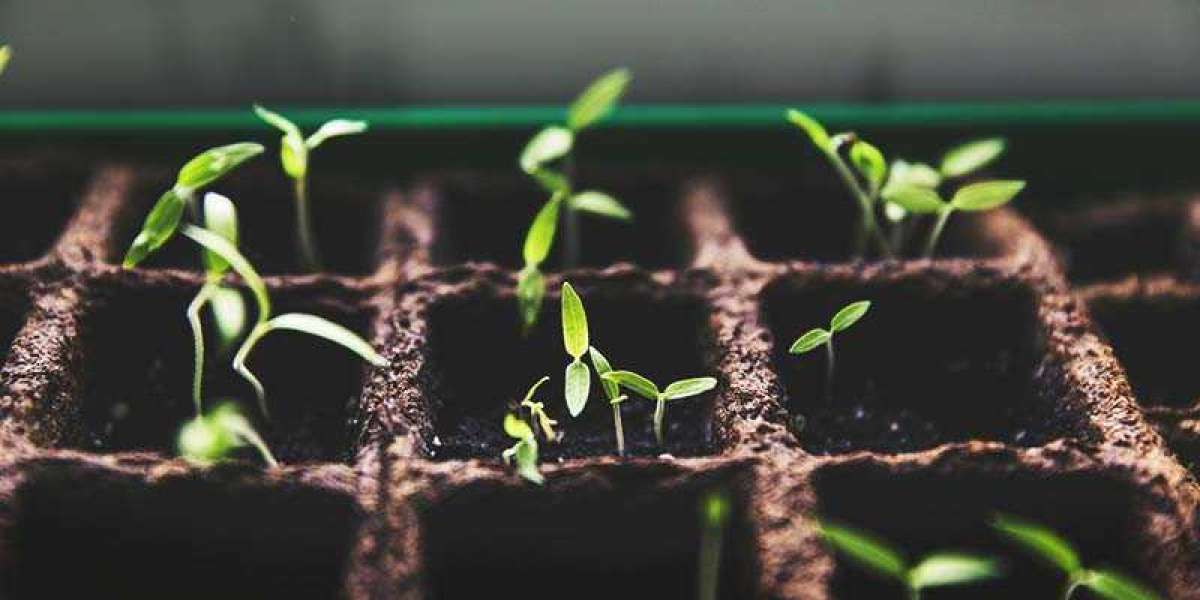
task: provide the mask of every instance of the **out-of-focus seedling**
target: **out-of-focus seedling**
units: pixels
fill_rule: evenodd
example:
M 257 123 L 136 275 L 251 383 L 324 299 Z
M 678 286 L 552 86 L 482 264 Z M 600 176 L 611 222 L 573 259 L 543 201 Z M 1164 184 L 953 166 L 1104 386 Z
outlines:
M 718 490 L 705 494 L 700 504 L 701 536 L 698 565 L 698 600 L 714 600 L 718 599 L 721 556 L 725 529 L 731 512 L 730 502 L 725 492 Z
M 515 444 L 502 452 L 502 458 L 507 465 L 515 462 L 518 475 L 531 482 L 540 485 L 545 481 L 538 468 L 538 444 L 533 428 L 527 423 L 517 416 L 512 414 L 506 414 L 504 422 L 504 430 L 507 435 L 517 440 Z
M 0 48 L 0 75 L 4 72 L 11 58 L 12 52 L 10 46 L 6 45 L 2 45 Z
M 529 411 L 529 417 L 528 426 L 535 431 L 540 428 L 546 440 L 551 441 L 557 441 L 561 435 L 553 430 L 558 421 L 551 418 L 545 410 L 544 403 L 533 401 L 534 396 L 539 387 L 549 380 L 549 376 L 544 376 L 532 385 L 518 407 Z
M 222 403 L 205 415 L 198 415 L 186 423 L 180 431 L 177 441 L 177 448 L 180 455 L 192 462 L 205 465 L 225 459 L 236 449 L 249 445 L 256 449 L 266 463 L 273 468 L 278 467 L 278 463 L 261 437 L 234 403 Z
M 322 267 L 311 223 L 307 181 L 310 153 L 330 138 L 364 133 L 368 126 L 365 121 L 341 119 L 334 119 L 326 122 L 314 133 L 306 138 L 294 123 L 281 115 L 255 104 L 252 109 L 264 121 L 278 129 L 283 133 L 280 149 L 281 164 L 286 175 L 293 180 L 297 226 L 297 243 L 302 263 L 307 270 L 316 271 Z
M 603 380 L 608 380 L 628 389 L 642 397 L 657 402 L 653 418 L 653 429 L 659 446 L 665 446 L 664 425 L 667 402 L 695 396 L 713 389 L 718 381 L 711 377 L 697 377 L 675 381 L 660 391 L 657 385 L 645 377 L 634 372 L 625 370 L 618 370 L 605 373 L 601 376 Z
M 565 350 L 573 358 L 566 368 L 565 375 L 564 394 L 569 413 L 573 417 L 580 416 L 586 405 L 590 389 L 591 372 L 582 358 L 589 348 L 589 336 L 587 318 L 581 299 L 569 283 L 564 282 L 561 291 L 561 311 L 563 338 Z
M 829 545 L 860 566 L 875 574 L 898 582 L 907 589 L 911 600 L 919 600 L 921 593 L 930 588 L 970 584 L 999 577 L 1002 572 L 999 562 L 994 559 L 953 552 L 939 552 L 928 555 L 915 564 L 910 564 L 900 552 L 887 544 L 864 532 L 822 521 L 819 526 L 822 535 Z
M 621 409 L 621 405 L 628 397 L 621 394 L 619 385 L 611 380 L 604 378 L 604 374 L 608 373 L 613 370 L 607 358 L 595 347 L 591 345 L 589 352 L 593 367 L 601 380 L 601 385 L 610 404 L 612 410 L 618 455 L 625 456 L 625 445 Z
M 994 209 L 1011 201 L 1025 186 L 1025 182 L 1017 180 L 994 180 L 968 184 L 958 189 L 949 201 L 944 201 L 935 189 L 911 184 L 902 184 L 887 188 L 885 197 L 888 201 L 903 208 L 907 212 L 919 215 L 936 215 L 936 220 L 924 247 L 923 258 L 932 257 L 938 241 L 951 214 L 956 211 L 978 212 Z
M 1078 589 L 1085 588 L 1101 597 L 1111 600 L 1159 600 L 1159 596 L 1141 584 L 1117 572 L 1106 570 L 1085 568 L 1078 554 L 1068 541 L 1049 528 L 1008 515 L 998 515 L 992 522 L 997 531 L 1049 565 L 1057 568 L 1064 573 L 1066 580 L 1061 596 L 1062 600 L 1069 600 Z
M 537 213 L 526 234 L 523 246 L 524 266 L 519 274 L 518 295 L 520 314 L 526 330 L 536 323 L 544 293 L 544 277 L 539 269 L 549 254 L 560 218 L 565 221 L 564 268 L 572 268 L 578 263 L 580 243 L 578 212 L 585 212 L 602 217 L 628 221 L 632 218 L 631 212 L 611 195 L 595 190 L 575 191 L 571 153 L 578 134 L 601 120 L 611 112 L 627 88 L 631 75 L 627 69 L 616 69 L 605 74 L 590 84 L 570 106 L 566 124 L 548 126 L 537 132 L 524 147 L 518 161 L 521 169 L 532 177 L 550 194 L 550 198 Z
M 835 358 L 833 343 L 835 334 L 846 330 L 859 321 L 868 311 L 871 305 L 870 301 L 863 300 L 851 303 L 839 310 L 831 319 L 828 330 L 821 328 L 814 328 L 801 335 L 792 345 L 788 351 L 792 354 L 797 355 L 807 353 L 822 345 L 826 348 L 827 360 L 825 396 L 827 402 L 832 402 L 834 394 Z

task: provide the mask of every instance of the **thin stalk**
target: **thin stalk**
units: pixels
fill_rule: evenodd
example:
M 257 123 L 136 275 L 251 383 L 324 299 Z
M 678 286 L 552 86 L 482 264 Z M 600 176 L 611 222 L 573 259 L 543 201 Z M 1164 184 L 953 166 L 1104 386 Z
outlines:
M 920 600 L 920 590 L 917 588 L 909 588 L 909 596 L 910 600 Z
M 217 289 L 217 282 L 210 281 L 203 286 L 188 306 L 186 313 L 193 336 L 194 346 L 194 363 L 192 389 L 192 397 L 198 418 L 202 413 L 202 381 L 204 366 L 205 347 L 200 313 Z
M 716 600 L 718 596 L 719 579 L 722 545 L 723 527 L 706 526 L 703 532 L 699 552 L 699 567 L 698 578 L 699 600 Z
M 573 206 L 568 195 L 563 202 L 564 239 L 563 248 L 563 269 L 573 269 L 579 264 L 581 253 L 581 241 L 580 220 L 578 212 Z M 565 160 L 564 171 L 568 180 L 573 182 L 574 172 L 574 160 L 572 154 L 568 154 Z
M 310 271 L 319 271 L 321 267 L 321 262 L 317 248 L 311 222 L 306 180 L 306 176 L 294 179 L 294 185 L 296 205 L 297 235 L 298 250 L 304 268 Z
M 1079 577 L 1071 576 L 1069 580 L 1062 596 L 1062 600 L 1069 600 L 1074 594 L 1075 590 L 1079 588 L 1083 582 Z
M 260 320 L 250 332 L 235 355 L 232 364 L 234 370 L 251 384 L 255 391 L 259 406 L 264 418 L 270 418 L 265 399 L 265 391 L 259 379 L 246 367 L 245 363 L 253 347 L 266 335 L 272 330 L 269 321 L 263 321 L 260 316 Z
M 923 255 L 924 258 L 932 258 L 937 242 L 947 222 L 952 210 L 948 209 L 944 209 L 938 213 L 937 220 L 931 232 L 926 244 Z
M 242 437 L 254 447 L 258 450 L 264 461 L 272 468 L 277 468 L 279 464 L 264 441 L 255 430 L 249 427 L 241 427 L 240 425 L 235 427 L 236 433 Z
M 620 402 L 612 402 L 611 404 L 613 413 L 614 425 L 616 436 L 617 448 L 619 456 L 625 457 L 625 444 L 621 411 Z
M 835 356 L 831 337 L 825 343 L 827 358 L 826 383 L 825 388 L 826 402 L 832 404 L 834 397 Z
M 887 241 L 883 236 L 878 226 L 874 212 L 874 198 L 863 190 L 852 172 L 840 157 L 832 153 L 826 154 L 847 187 L 851 190 L 859 204 L 861 213 L 862 227 L 865 231 L 864 236 L 868 236 L 875 241 L 881 254 L 886 258 L 892 257 L 893 253 Z
M 663 425 L 665 416 L 666 401 L 660 397 L 657 401 L 653 419 L 653 425 L 656 438 L 659 446 L 665 446 L 664 439 Z

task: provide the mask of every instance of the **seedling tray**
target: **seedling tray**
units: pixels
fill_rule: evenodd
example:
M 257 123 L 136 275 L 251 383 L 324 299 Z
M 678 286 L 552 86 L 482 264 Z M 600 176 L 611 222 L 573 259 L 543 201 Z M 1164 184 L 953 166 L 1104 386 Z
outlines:
M 1185 196 L 1081 204 L 1023 215 L 1009 208 L 954 219 L 937 260 L 849 261 L 852 208 L 814 159 L 785 171 L 716 164 L 582 167 L 579 178 L 622 197 L 637 215 L 636 229 L 585 221 L 583 267 L 563 272 L 550 262 L 550 290 L 566 279 L 581 292 L 604 351 L 657 381 L 708 373 L 720 380 L 715 393 L 671 409 L 666 454 L 654 445 L 646 407 L 632 402 L 625 413 L 629 458 L 615 458 L 607 407 L 593 401 L 581 419 L 562 418 L 567 440 L 543 447 L 543 488 L 519 479 L 499 462 L 504 408 L 542 373 L 562 387 L 557 293 L 548 296 L 542 324 L 528 338 L 519 335 L 515 295 L 519 238 L 543 196 L 513 168 L 420 169 L 383 175 L 346 156 L 321 164 L 313 192 L 318 237 L 328 252 L 329 272 L 299 275 L 293 261 L 288 182 L 263 158 L 215 187 L 239 203 L 247 255 L 260 266 L 276 304 L 349 323 L 387 358 L 390 366 L 375 369 L 309 339 L 281 336 L 262 347 L 253 363 L 273 394 L 274 419 L 262 432 L 286 466 L 270 471 L 244 460 L 201 469 L 171 456 L 172 437 L 190 412 L 191 344 L 183 309 L 204 280 L 191 247 L 181 243 L 133 271 L 116 265 L 157 193 L 171 182 L 170 161 L 136 152 L 97 159 L 92 146 L 63 144 L 49 153 L 8 153 L 0 162 L 0 196 L 25 211 L 0 223 L 0 580 L 4 597 L 175 597 L 410 598 L 695 597 L 700 497 L 725 489 L 733 505 L 720 571 L 721 598 L 899 598 L 903 593 L 845 563 L 822 544 L 811 517 L 822 515 L 893 539 L 914 555 L 948 547 L 1004 554 L 1010 574 L 1000 582 L 929 595 L 938 598 L 1046 597 L 1061 585 L 1055 574 L 1003 546 L 986 524 L 996 510 L 1021 515 L 1060 530 L 1093 563 L 1116 567 L 1174 599 L 1200 598 L 1200 489 L 1190 468 L 1200 460 L 1200 384 L 1186 351 L 1200 308 L 1194 240 L 1200 239 L 1200 206 Z M 820 400 L 821 364 L 787 355 L 789 341 L 845 303 L 862 297 L 876 302 L 867 321 L 840 341 L 836 403 Z M 250 392 L 212 360 L 206 382 L 215 396 Z M 1105 252 L 1122 243 L 1119 263 Z

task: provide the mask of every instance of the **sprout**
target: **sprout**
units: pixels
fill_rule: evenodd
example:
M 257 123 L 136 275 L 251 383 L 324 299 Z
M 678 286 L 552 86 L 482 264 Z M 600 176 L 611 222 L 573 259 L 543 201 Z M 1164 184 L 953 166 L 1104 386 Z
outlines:
M 587 365 L 582 360 L 583 354 L 589 350 L 589 340 L 587 318 L 581 299 L 568 282 L 563 282 L 561 294 L 561 310 L 564 347 L 572 359 L 566 368 L 565 375 L 564 394 L 569 413 L 573 417 L 579 416 L 585 408 L 589 395 L 591 375 Z
M 544 376 L 530 387 L 519 406 L 529 410 L 529 427 L 535 431 L 540 427 L 546 439 L 550 441 L 557 441 L 562 435 L 555 432 L 554 427 L 558 422 L 548 416 L 544 408 L 544 402 L 534 402 L 533 398 L 538 388 L 549 380 L 549 376 Z
M 281 163 L 285 174 L 293 180 L 296 210 L 298 250 L 304 267 L 311 271 L 319 270 L 321 263 L 312 229 L 307 190 L 307 179 L 309 154 L 329 138 L 363 133 L 368 128 L 365 121 L 338 119 L 328 121 L 306 139 L 295 124 L 281 115 L 255 104 L 252 109 L 264 121 L 283 132 L 280 150 Z
M 526 234 L 523 246 L 524 266 L 519 275 L 518 289 L 519 311 L 526 331 L 536 323 L 544 293 L 544 278 L 539 267 L 547 259 L 561 215 L 565 219 L 564 267 L 571 268 L 578 262 L 579 250 L 578 212 L 585 212 L 602 217 L 629 221 L 633 214 L 611 195 L 596 190 L 574 191 L 571 154 L 576 136 L 608 115 L 624 93 L 631 78 L 628 69 L 617 69 L 606 73 L 589 85 L 569 107 L 567 122 L 563 125 L 548 126 L 537 132 L 523 148 L 518 161 L 522 170 L 533 178 L 550 194 L 550 198 L 537 213 Z
M 828 544 L 862 567 L 886 578 L 897 581 L 908 590 L 910 599 L 918 600 L 922 591 L 929 588 L 968 584 L 995 578 L 1001 575 L 1000 564 L 994 559 L 952 552 L 941 552 L 928 555 L 914 565 L 910 565 L 901 553 L 874 537 L 862 532 L 829 523 L 820 523 L 820 532 Z
M 234 450 L 249 445 L 255 448 L 270 467 L 274 468 L 280 466 L 261 437 L 233 403 L 222 403 L 206 415 L 198 415 L 183 426 L 178 435 L 177 446 L 179 454 L 188 460 L 201 465 L 207 465 L 227 458 Z
M 943 200 L 935 189 L 909 184 L 901 184 L 889 188 L 884 195 L 887 200 L 914 214 L 930 214 L 938 216 L 927 240 L 923 254 L 924 259 L 932 257 L 938 240 L 951 214 L 957 210 L 975 212 L 993 209 L 1008 203 L 1025 187 L 1025 182 L 1016 180 L 996 180 L 969 184 L 959 188 L 949 202 Z
M 718 598 L 722 540 L 730 512 L 730 503 L 726 494 L 721 491 L 713 491 L 706 495 L 700 503 L 701 533 L 698 566 L 698 600 L 714 600 Z
M 626 370 L 618 370 L 605 373 L 601 376 L 602 380 L 610 381 L 628 389 L 642 397 L 657 402 L 653 420 L 653 427 L 657 442 L 661 446 L 665 445 L 664 438 L 664 425 L 667 402 L 695 396 L 713 389 L 717 383 L 717 379 L 710 377 L 691 378 L 675 381 L 660 391 L 657 385 L 642 375 Z
M 834 335 L 851 327 L 867 313 L 871 305 L 870 301 L 863 300 L 851 303 L 839 310 L 830 321 L 829 329 L 815 328 L 810 330 L 799 337 L 790 347 L 789 352 L 796 355 L 803 354 L 815 349 L 819 346 L 824 345 L 827 353 L 827 362 L 825 394 L 827 402 L 832 402 L 834 393 L 834 369 L 835 359 L 833 345 Z
M 502 452 L 502 458 L 505 464 L 510 464 L 515 460 L 518 475 L 533 483 L 540 485 L 545 481 L 538 468 L 538 445 L 534 431 L 527 423 L 516 416 L 511 414 L 506 414 L 503 426 L 506 434 L 517 440 L 515 444 Z
M 9 45 L 2 45 L 0 48 L 0 75 L 4 72 L 11 58 L 12 53 Z
M 1053 531 L 1043 526 L 1006 515 L 997 515 L 992 524 L 1005 537 L 1021 546 L 1048 564 L 1061 570 L 1067 578 L 1061 600 L 1069 600 L 1077 589 L 1085 588 L 1104 598 L 1112 600 L 1157 600 L 1159 596 L 1132 579 L 1112 571 L 1085 568 L 1078 554 L 1066 540 Z
M 621 405 L 628 397 L 619 393 L 620 389 L 617 383 L 604 378 L 604 374 L 608 373 L 613 370 L 607 358 L 594 346 L 589 346 L 589 353 L 592 363 L 597 375 L 601 377 L 601 385 L 610 404 L 612 410 L 618 455 L 625 456 L 625 444 L 621 411 Z

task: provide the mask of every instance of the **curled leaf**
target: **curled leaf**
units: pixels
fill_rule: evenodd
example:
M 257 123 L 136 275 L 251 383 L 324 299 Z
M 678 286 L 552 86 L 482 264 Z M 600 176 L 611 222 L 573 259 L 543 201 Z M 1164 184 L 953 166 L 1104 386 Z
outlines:
M 872 190 L 877 190 L 882 186 L 887 173 L 887 165 L 881 152 L 874 146 L 859 139 L 850 149 L 849 156 L 853 165 L 870 185 Z
M 368 126 L 367 121 L 340 119 L 334 119 L 325 123 L 314 133 L 305 140 L 305 144 L 309 150 L 314 149 L 333 137 L 361 134 L 367 130 Z
M 535 435 L 527 422 L 517 416 L 510 413 L 505 415 L 503 426 L 505 433 L 510 437 L 519 440 L 531 439 Z
M 230 199 L 217 193 L 209 192 L 203 197 L 204 227 L 224 238 L 234 246 L 238 246 L 238 222 L 236 210 Z M 229 268 L 229 264 L 217 254 L 206 249 L 203 253 L 203 257 L 207 272 L 210 277 L 219 277 Z
M 273 318 L 267 323 L 271 329 L 290 330 L 317 336 L 340 345 L 376 366 L 386 366 L 389 362 L 376 352 L 370 344 L 348 328 L 324 318 L 316 315 L 302 313 L 286 313 Z

